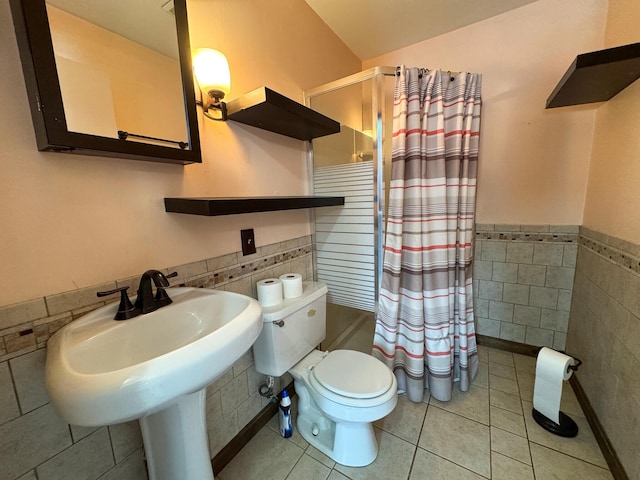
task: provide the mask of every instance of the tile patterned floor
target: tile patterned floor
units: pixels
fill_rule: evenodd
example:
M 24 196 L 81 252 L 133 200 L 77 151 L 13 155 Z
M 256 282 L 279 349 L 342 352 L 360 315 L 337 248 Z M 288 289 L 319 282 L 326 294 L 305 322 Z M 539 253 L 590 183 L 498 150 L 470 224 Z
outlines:
M 219 480 L 333 480 L 446 479 L 539 480 L 555 479 L 570 480 L 613 479 L 571 387 L 565 382 L 561 409 L 575 420 L 581 430 L 575 439 L 558 438 L 539 427 L 531 417 L 535 359 L 499 350 L 480 347 L 481 368 L 469 392 L 463 393 L 456 390 L 450 403 L 428 398 L 425 403 L 413 404 L 401 395 L 394 413 L 374 424 L 380 451 L 378 457 L 369 467 L 351 468 L 337 464 L 310 445 L 296 432 L 291 439 L 282 439 L 278 433 L 276 416 L 269 422 L 218 475 Z

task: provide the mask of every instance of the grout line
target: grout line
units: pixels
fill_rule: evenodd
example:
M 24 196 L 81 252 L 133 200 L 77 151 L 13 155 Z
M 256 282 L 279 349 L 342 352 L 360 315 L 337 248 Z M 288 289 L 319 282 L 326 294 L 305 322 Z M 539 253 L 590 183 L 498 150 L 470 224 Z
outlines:
M 569 457 L 587 464 L 601 469 L 606 471 L 611 472 L 608 466 L 603 468 L 601 465 L 596 464 L 584 459 L 556 449 L 540 443 L 530 440 L 529 441 L 530 444 L 534 444 L 536 445 L 552 451 L 559 454 Z

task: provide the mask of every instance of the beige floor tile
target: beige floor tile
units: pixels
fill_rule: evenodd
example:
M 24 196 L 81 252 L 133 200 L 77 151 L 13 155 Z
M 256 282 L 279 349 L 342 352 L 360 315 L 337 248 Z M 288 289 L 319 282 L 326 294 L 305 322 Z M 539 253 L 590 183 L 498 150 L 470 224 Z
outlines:
M 418 446 L 435 454 L 486 477 L 490 477 L 490 438 L 489 427 L 474 421 L 430 405 L 425 420 Z
M 534 480 L 534 475 L 532 466 L 524 464 L 496 452 L 492 452 L 491 457 L 492 474 L 491 479 L 494 480 Z
M 489 426 L 489 391 L 485 388 L 472 385 L 467 392 L 461 392 L 455 385 L 452 394 L 452 399 L 447 402 L 442 402 L 432 398 L 430 404 L 447 411 L 458 414 L 467 418 L 477 421 Z
M 608 470 L 583 461 L 568 455 L 563 454 L 533 443 L 530 445 L 536 480 L 609 480 L 614 479 Z
M 309 443 L 305 440 L 299 432 L 297 426 L 297 403 L 298 397 L 296 396 L 292 398 L 291 410 L 293 429 L 293 434 L 289 440 L 304 450 L 308 447 Z M 280 436 L 279 429 L 279 415 L 276 413 L 269 421 L 267 424 L 267 427 Z
M 331 469 L 321 463 L 308 455 L 304 454 L 298 461 L 291 472 L 286 478 L 288 480 L 325 480 L 331 474 Z
M 332 470 L 327 480 L 348 480 L 350 479 L 341 473 L 335 470 Z
M 490 406 L 490 425 L 526 438 L 527 436 L 525 424 L 523 415 L 511 412 L 495 406 Z
M 397 404 L 393 412 L 382 419 L 375 422 L 375 426 L 387 432 L 395 435 L 413 444 L 417 444 L 427 408 L 427 403 L 415 403 L 410 401 L 406 395 L 399 395 Z
M 305 451 L 306 454 L 317 460 L 328 467 L 332 469 L 336 465 L 335 461 L 319 450 L 310 444 Z
M 521 398 L 528 401 L 532 401 L 533 397 L 535 378 L 535 373 L 521 372 L 518 371 L 517 376 L 518 386 Z
M 519 396 L 508 394 L 504 392 L 497 390 L 490 390 L 489 395 L 490 401 L 490 405 L 494 406 L 510 411 L 514 413 L 522 414 L 521 400 Z
M 288 439 L 282 437 L 268 428 L 262 428 L 217 476 L 222 480 L 284 480 L 303 454 L 303 450 Z
M 407 480 L 444 479 L 477 480 L 489 478 L 493 480 L 596 480 L 612 478 L 569 382 L 563 385 L 561 409 L 577 422 L 581 432 L 576 439 L 567 439 L 550 434 L 537 425 L 531 416 L 535 371 L 535 358 L 479 346 L 480 369 L 468 393 L 460 392 L 456 385 L 450 402 L 440 402 L 429 398 L 429 391 L 425 390 L 425 403 L 415 404 L 400 396 L 395 411 L 375 423 L 379 449 L 378 458 L 368 467 L 350 468 L 338 464 L 306 442 L 295 428 L 292 439 L 283 439 L 279 436 L 277 415 L 267 424 L 215 479 L 220 480 L 298 480 Z M 297 399 L 293 399 L 293 415 L 297 418 Z
M 343 349 L 348 349 L 358 351 L 367 354 L 371 354 L 375 329 L 375 321 L 372 315 L 367 315 L 359 320 L 359 324 L 347 335 L 336 344 L 331 346 L 330 350 Z
M 584 418 L 585 416 L 574 392 L 569 382 L 564 382 L 561 400 L 560 410 L 567 414 L 571 416 L 579 416 Z
M 535 373 L 536 365 L 536 357 L 527 356 L 519 354 L 513 354 L 513 357 L 516 370 L 519 373 Z
M 378 456 L 374 462 L 368 466 L 357 468 L 347 467 L 336 463 L 335 469 L 353 480 L 374 480 L 405 479 L 408 477 L 412 459 L 416 448 L 415 446 L 393 435 L 376 428 L 375 430 L 379 448 Z
M 516 380 L 516 371 L 515 367 L 510 366 L 492 362 L 489 365 L 489 374 L 494 375 L 501 377 L 508 378 L 506 379 Z
M 414 460 L 409 480 L 423 480 L 427 479 L 450 480 L 483 480 L 483 477 L 443 458 L 422 449 L 418 447 Z
M 546 431 L 542 427 L 537 424 L 530 413 L 533 407 L 532 403 L 523 402 L 523 408 L 526 408 L 524 416 L 529 440 L 537 444 L 547 447 L 588 462 L 602 467 L 607 468 L 607 465 L 594 436 L 586 420 L 580 417 L 572 417 L 578 426 L 579 430 L 577 437 L 573 438 L 567 438 L 558 436 Z
M 481 345 L 477 345 L 478 355 L 479 360 L 482 362 L 487 362 L 489 361 L 488 352 L 488 347 Z
M 495 427 L 491 427 L 491 450 L 499 453 L 513 459 L 525 464 L 531 465 L 531 460 L 529 448 L 529 444 L 527 439 L 509 432 L 499 429 Z
M 490 374 L 489 379 L 490 389 L 494 390 L 498 390 L 512 395 L 519 395 L 519 390 L 517 381 L 502 377 Z
M 474 385 L 485 388 L 489 388 L 489 370 L 488 363 L 480 361 L 478 371 L 476 376 L 472 383 Z
M 498 363 L 504 365 L 514 367 L 513 353 L 504 351 L 493 348 L 488 348 L 489 363 Z

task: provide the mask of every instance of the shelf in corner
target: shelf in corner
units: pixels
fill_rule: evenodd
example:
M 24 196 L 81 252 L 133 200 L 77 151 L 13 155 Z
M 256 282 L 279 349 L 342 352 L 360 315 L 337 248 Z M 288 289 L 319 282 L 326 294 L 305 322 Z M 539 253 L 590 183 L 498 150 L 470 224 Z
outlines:
M 190 198 L 164 198 L 166 212 L 208 216 L 217 216 L 261 212 L 311 208 L 344 205 L 344 197 L 304 196 L 302 197 L 256 197 L 234 198 L 212 198 L 208 197 Z

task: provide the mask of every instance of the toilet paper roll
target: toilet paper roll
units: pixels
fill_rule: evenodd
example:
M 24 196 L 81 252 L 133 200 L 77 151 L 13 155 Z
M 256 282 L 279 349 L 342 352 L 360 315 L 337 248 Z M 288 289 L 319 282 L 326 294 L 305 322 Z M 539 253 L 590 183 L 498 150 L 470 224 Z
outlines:
M 536 365 L 536 373 L 534 387 L 533 405 L 535 409 L 548 418 L 559 424 L 559 415 L 563 381 L 568 380 L 574 371 L 568 367 L 574 365 L 575 361 L 572 357 L 556 351 L 549 348 L 543 347 L 538 354 Z
M 282 283 L 283 287 L 284 298 L 287 299 L 297 298 L 301 296 L 303 292 L 302 278 L 301 274 L 295 273 L 289 273 L 291 274 L 286 274 L 279 277 Z
M 257 282 L 257 291 L 259 304 L 264 307 L 269 307 L 281 304 L 283 300 L 283 293 L 282 282 L 276 278 L 269 278 Z

